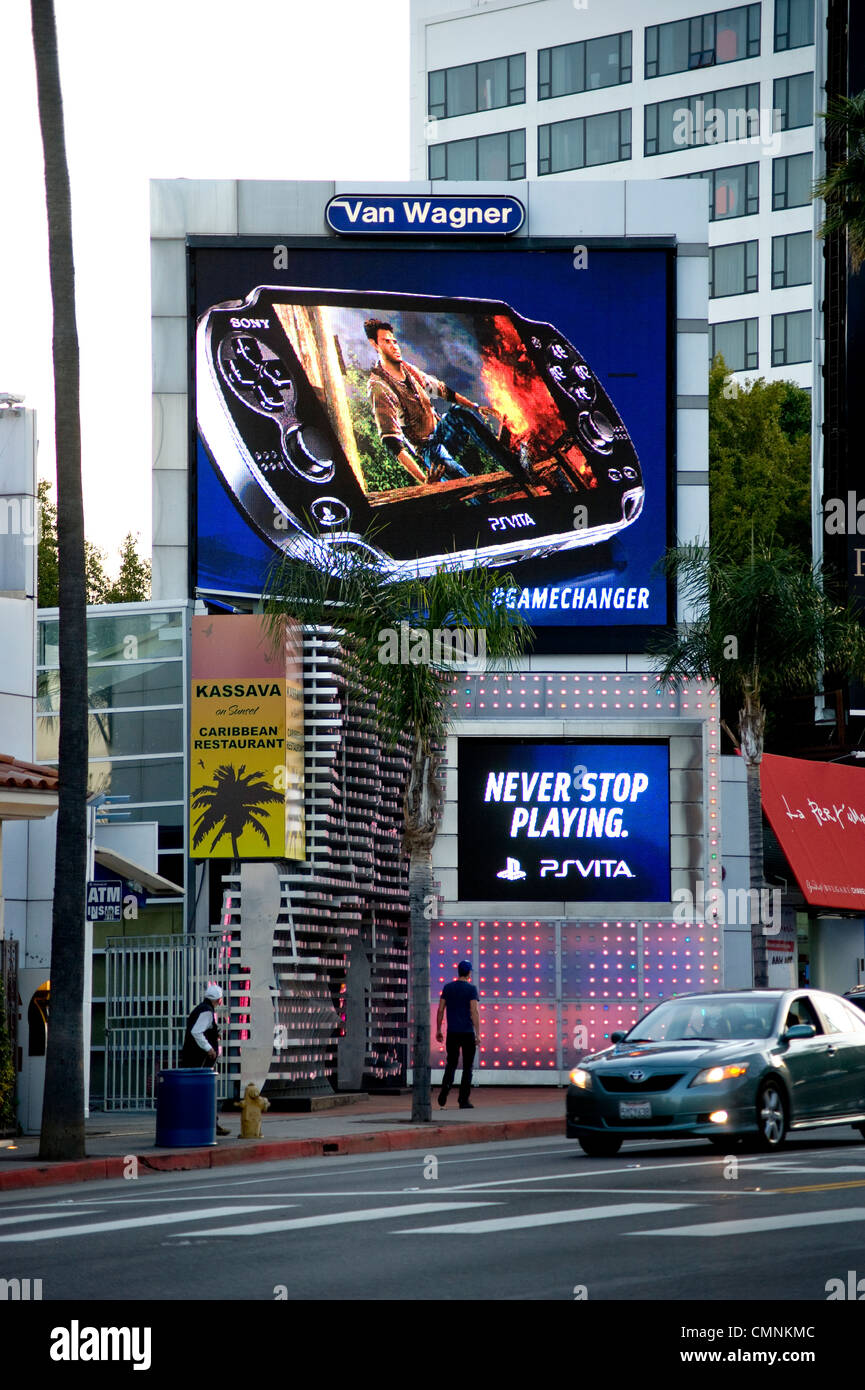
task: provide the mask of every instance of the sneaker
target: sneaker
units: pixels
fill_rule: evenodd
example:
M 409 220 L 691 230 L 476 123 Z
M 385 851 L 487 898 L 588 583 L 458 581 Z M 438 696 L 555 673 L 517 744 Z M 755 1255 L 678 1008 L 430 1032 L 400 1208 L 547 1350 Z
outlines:
M 217 1123 L 216 1128 L 216 1134 L 220 1136 L 228 1136 L 231 1131 Z
M 444 1108 L 446 1105 L 448 1092 L 440 1092 L 438 1099 L 438 1103 L 439 1107 Z
M 473 1104 L 469 1101 L 461 1101 L 459 1104 L 459 1108 L 466 1109 L 470 1108 L 474 1108 Z

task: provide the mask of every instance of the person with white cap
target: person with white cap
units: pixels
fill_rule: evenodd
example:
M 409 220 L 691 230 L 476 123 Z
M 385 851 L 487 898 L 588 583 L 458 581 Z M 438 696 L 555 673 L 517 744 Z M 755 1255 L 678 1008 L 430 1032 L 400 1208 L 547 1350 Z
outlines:
M 216 1010 L 223 997 L 221 987 L 210 984 L 204 992 L 203 1000 L 190 1012 L 179 1064 L 181 1068 L 193 1068 L 214 1066 L 218 1057 L 220 1036 Z M 224 1136 L 231 1132 L 217 1122 L 216 1134 Z

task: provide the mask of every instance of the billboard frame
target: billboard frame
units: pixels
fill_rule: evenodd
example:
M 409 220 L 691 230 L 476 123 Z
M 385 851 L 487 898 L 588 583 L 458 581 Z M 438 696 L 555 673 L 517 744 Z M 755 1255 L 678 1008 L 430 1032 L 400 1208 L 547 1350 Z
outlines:
M 260 599 L 261 592 L 237 591 L 201 591 L 196 584 L 198 565 L 198 426 L 195 371 L 197 315 L 196 251 L 266 250 L 369 251 L 373 247 L 395 252 L 474 252 L 490 255 L 500 252 L 574 251 L 574 237 L 525 235 L 497 238 L 450 234 L 446 237 L 390 235 L 385 232 L 376 237 L 370 234 L 272 235 L 189 235 L 185 236 L 187 356 L 187 503 L 190 520 L 187 581 L 189 594 L 224 611 L 245 611 Z M 666 422 L 664 504 L 666 520 L 665 549 L 674 546 L 677 533 L 677 492 L 678 450 L 676 420 L 677 408 L 677 237 L 667 234 L 655 236 L 586 236 L 579 241 L 579 249 L 602 251 L 667 252 L 665 323 L 666 336 L 665 393 Z M 586 627 L 536 626 L 531 655 L 583 656 L 645 653 L 653 636 L 675 624 L 676 591 L 673 579 L 666 582 L 666 620 L 656 624 Z

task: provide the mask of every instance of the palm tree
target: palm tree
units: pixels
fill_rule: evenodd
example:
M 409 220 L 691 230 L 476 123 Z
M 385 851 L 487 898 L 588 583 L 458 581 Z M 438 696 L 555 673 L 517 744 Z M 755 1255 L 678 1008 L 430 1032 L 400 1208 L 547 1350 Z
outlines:
M 840 607 L 825 593 L 820 574 L 792 551 L 764 546 L 753 549 L 749 561 L 735 560 L 722 548 L 693 543 L 669 551 L 662 564 L 666 573 L 677 580 L 679 596 L 694 618 L 658 639 L 652 646 L 659 681 L 675 686 L 694 678 L 713 679 L 724 696 L 741 701 L 738 723 L 739 746 L 746 766 L 751 890 L 762 891 L 764 885 L 760 777 L 766 716 L 763 698 L 817 691 L 824 669 L 842 670 L 854 676 L 865 671 L 865 633 L 855 610 Z M 758 920 L 751 923 L 754 985 L 763 988 L 768 982 L 766 940 Z
M 827 145 L 838 154 L 828 166 L 822 178 L 815 183 L 813 196 L 822 199 L 826 206 L 826 216 L 818 235 L 825 238 L 837 233 L 847 233 L 852 269 L 857 272 L 865 258 L 865 91 L 854 96 L 836 95 L 831 98 L 824 116 L 827 130 Z
M 211 855 L 221 838 L 227 836 L 231 839 L 233 858 L 239 861 L 238 839 L 247 830 L 254 830 L 269 846 L 270 840 L 266 826 L 255 812 L 268 804 L 283 803 L 285 794 L 274 789 L 261 772 L 254 771 L 244 776 L 245 764 L 237 768 L 231 765 L 222 765 L 215 771 L 213 783 L 195 789 L 191 809 L 202 811 L 193 839 L 193 848 L 197 848 L 214 831 L 214 837 L 210 846 Z
M 75 304 L 70 191 L 53 0 L 31 0 L 32 28 L 44 161 L 53 317 L 53 353 L 57 479 L 57 523 L 59 586 L 59 661 L 61 704 L 59 744 L 59 791 L 51 955 L 51 1024 L 48 1037 L 40 1153 L 40 1159 L 75 1159 L 85 1155 L 83 1021 L 88 737 L 85 554 L 80 457 L 79 356 Z
M 268 578 L 265 607 L 274 641 L 278 641 L 283 614 L 299 619 L 307 627 L 336 627 L 341 637 L 349 682 L 373 698 L 375 723 L 387 747 L 404 740 L 410 766 L 404 796 L 404 849 L 409 857 L 409 892 L 413 1034 L 412 1058 L 413 1076 L 412 1121 L 430 1121 L 430 937 L 428 907 L 435 899 L 432 890 L 432 850 L 440 825 L 444 803 L 439 773 L 443 746 L 450 723 L 446 694 L 453 672 L 446 660 L 436 660 L 436 635 L 448 628 L 483 635 L 485 655 L 509 665 L 526 647 L 532 632 L 522 616 L 508 612 L 495 593 L 515 583 L 512 578 L 478 565 L 464 570 L 447 561 L 430 576 L 389 580 L 376 565 L 351 552 L 335 553 L 318 565 L 286 557 L 277 561 Z

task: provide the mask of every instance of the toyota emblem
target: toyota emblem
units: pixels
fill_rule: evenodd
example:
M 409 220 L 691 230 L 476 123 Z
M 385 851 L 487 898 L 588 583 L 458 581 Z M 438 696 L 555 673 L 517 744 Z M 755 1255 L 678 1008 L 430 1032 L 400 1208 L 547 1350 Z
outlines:
M 628 1072 L 629 1080 L 635 1083 L 642 1082 L 645 1078 L 645 1074 L 643 1070 L 635 1069 Z

